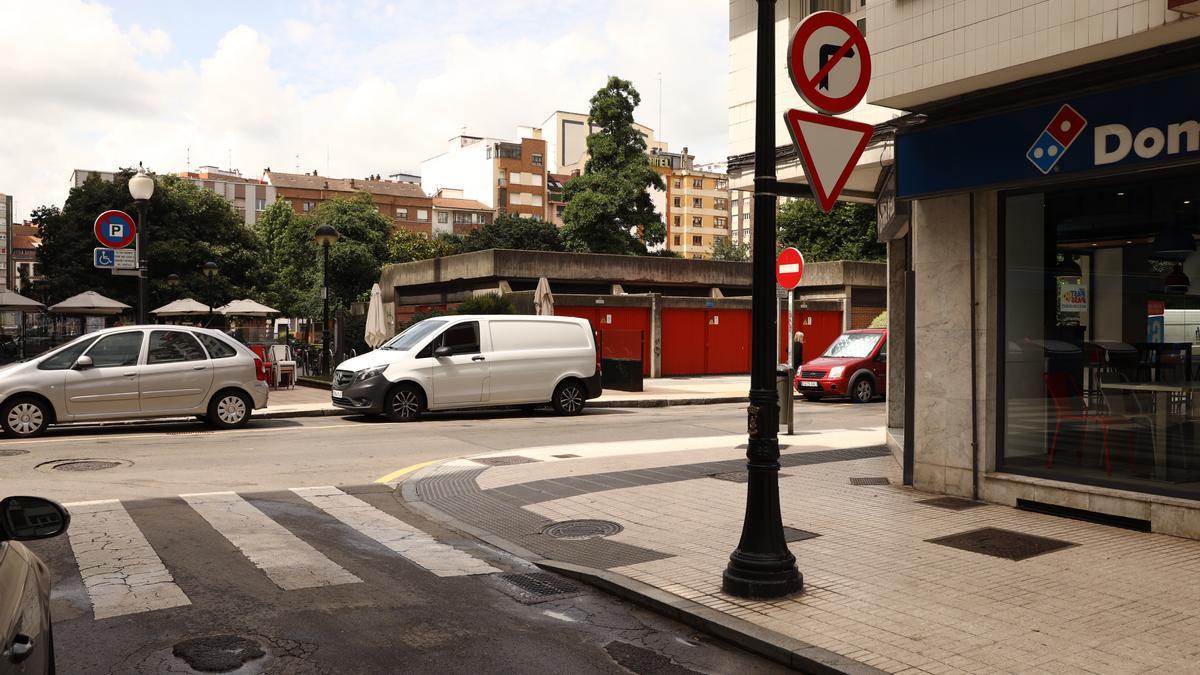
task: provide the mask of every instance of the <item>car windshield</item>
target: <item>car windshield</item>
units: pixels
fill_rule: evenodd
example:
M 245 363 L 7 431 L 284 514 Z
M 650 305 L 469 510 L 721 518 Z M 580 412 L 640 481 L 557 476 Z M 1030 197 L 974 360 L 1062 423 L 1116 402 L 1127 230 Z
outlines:
M 865 358 L 871 353 L 880 340 L 881 335 L 877 333 L 844 333 L 824 352 L 823 356 L 833 358 Z
M 379 349 L 403 351 L 409 351 L 419 344 L 427 337 L 447 323 L 444 319 L 427 319 L 413 325 L 382 345 Z

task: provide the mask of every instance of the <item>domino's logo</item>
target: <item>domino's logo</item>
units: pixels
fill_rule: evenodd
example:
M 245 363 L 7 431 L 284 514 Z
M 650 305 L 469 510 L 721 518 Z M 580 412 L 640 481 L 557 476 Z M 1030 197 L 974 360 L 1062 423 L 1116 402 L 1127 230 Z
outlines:
M 1069 105 L 1064 104 L 1028 151 L 1026 157 L 1042 174 L 1049 174 L 1072 144 L 1082 133 L 1087 124 L 1086 119 L 1077 111 Z

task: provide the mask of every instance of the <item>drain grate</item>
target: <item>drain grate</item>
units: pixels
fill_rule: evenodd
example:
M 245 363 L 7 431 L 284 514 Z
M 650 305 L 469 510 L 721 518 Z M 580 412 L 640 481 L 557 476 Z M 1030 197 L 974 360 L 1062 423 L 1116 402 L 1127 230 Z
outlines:
M 22 449 L 10 448 L 0 448 L 0 457 L 8 457 L 22 455 L 27 454 L 30 452 Z
M 498 456 L 494 457 L 475 458 L 471 461 L 490 466 L 504 466 L 538 462 L 538 460 L 520 456 Z
M 551 524 L 542 530 L 542 534 L 558 539 L 569 540 L 580 540 L 610 536 L 623 531 L 623 526 L 615 522 L 600 520 L 571 520 Z
M 787 526 L 783 527 L 786 542 L 796 542 L 814 538 L 820 536 L 819 534 Z
M 958 497 L 947 496 L 916 501 L 916 503 L 950 510 L 959 511 L 984 506 L 984 503 Z
M 57 464 L 52 468 L 62 471 L 74 471 L 78 472 L 85 471 L 97 471 L 115 468 L 122 465 L 120 462 L 106 461 L 76 461 Z
M 987 527 L 929 540 L 927 542 L 976 553 L 1017 561 L 1075 546 L 1075 543 L 996 528 Z
M 889 479 L 885 477 L 850 477 L 849 481 L 851 485 L 860 486 L 891 485 Z
M 556 454 L 551 457 L 562 459 L 573 458 L 579 458 L 581 455 L 573 454 Z
M 520 589 L 524 592 L 538 597 L 554 596 L 578 592 L 581 589 L 577 585 L 551 574 L 550 573 L 533 573 L 509 574 L 500 576 L 504 580 Z

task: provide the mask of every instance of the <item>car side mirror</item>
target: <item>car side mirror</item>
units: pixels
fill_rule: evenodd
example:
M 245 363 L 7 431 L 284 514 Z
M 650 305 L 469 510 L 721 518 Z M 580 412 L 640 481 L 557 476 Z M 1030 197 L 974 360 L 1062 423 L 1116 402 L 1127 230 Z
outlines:
M 438 347 L 434 350 L 433 355 L 438 358 L 448 357 L 453 355 L 453 348 L 443 345 Z
M 94 364 L 92 358 L 86 355 L 83 355 L 78 358 L 73 366 L 73 369 L 78 370 L 82 370 L 92 368 Z
M 17 541 L 26 541 L 54 537 L 66 531 L 70 522 L 69 512 L 56 502 L 38 497 L 14 496 L 0 501 L 0 538 Z
M 887 361 L 887 357 L 886 353 L 882 353 L 877 355 L 876 360 L 882 363 L 886 363 Z

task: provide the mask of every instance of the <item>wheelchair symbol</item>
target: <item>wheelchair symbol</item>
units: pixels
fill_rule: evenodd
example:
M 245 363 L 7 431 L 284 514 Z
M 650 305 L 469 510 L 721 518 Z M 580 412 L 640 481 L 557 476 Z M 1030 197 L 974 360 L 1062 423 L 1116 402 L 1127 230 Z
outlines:
M 110 266 L 115 264 L 113 257 L 112 251 L 102 251 L 98 253 L 98 263 L 103 266 Z

